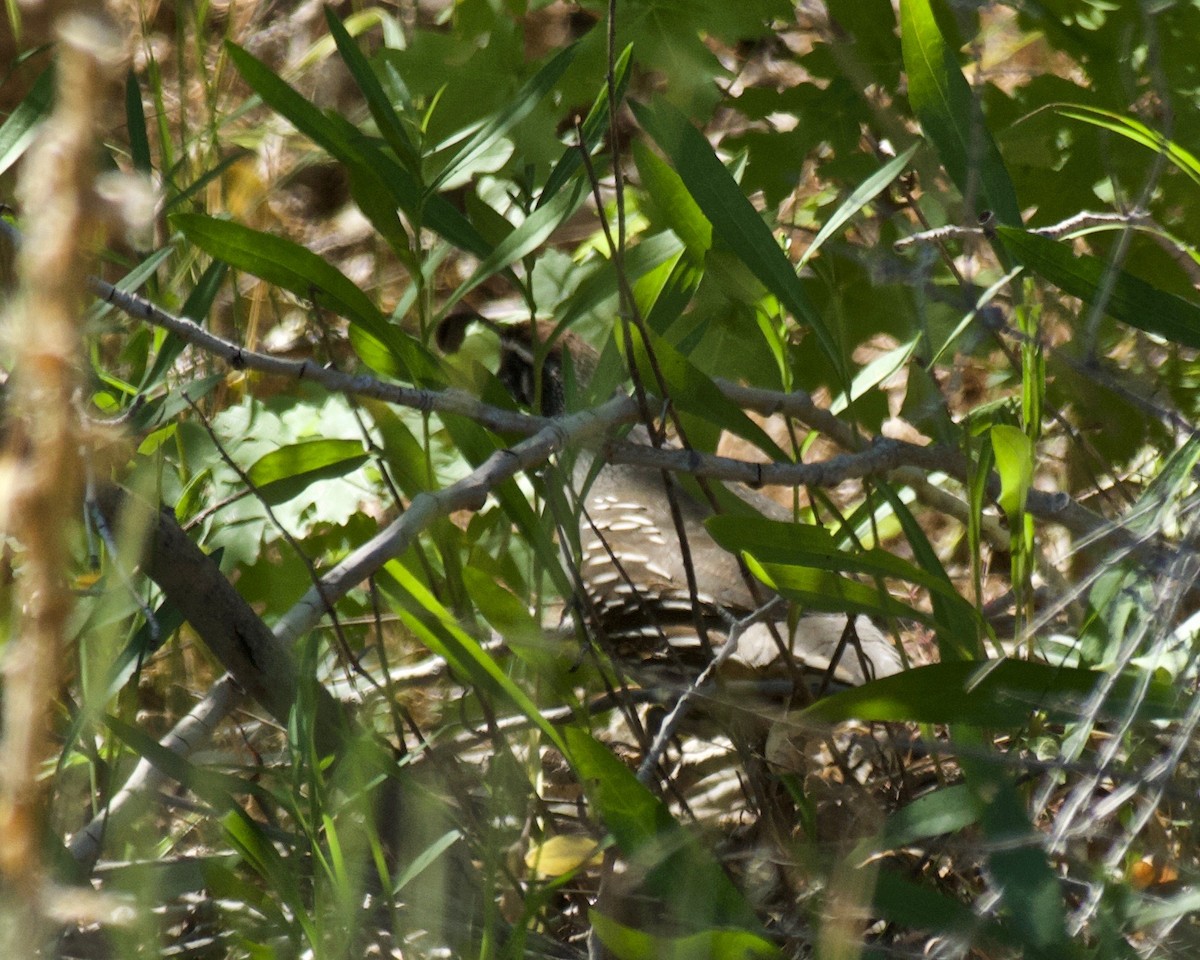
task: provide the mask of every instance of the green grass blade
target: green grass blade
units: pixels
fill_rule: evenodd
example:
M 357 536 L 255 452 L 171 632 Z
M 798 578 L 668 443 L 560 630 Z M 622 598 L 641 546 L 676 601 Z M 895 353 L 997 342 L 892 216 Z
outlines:
M 535 703 L 501 668 L 487 651 L 461 629 L 446 608 L 396 560 L 388 562 L 384 568 L 393 580 L 395 591 L 400 603 L 397 607 L 398 614 L 414 635 L 434 653 L 444 658 L 459 675 L 468 678 L 473 685 L 490 696 L 506 700 L 518 709 L 552 744 L 565 753 L 566 745 L 559 731 L 545 719 Z

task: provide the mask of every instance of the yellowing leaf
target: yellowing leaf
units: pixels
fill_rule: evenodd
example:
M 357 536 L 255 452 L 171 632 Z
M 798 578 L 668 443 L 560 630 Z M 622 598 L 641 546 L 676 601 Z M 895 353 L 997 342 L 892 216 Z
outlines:
M 601 846 L 595 839 L 586 836 L 570 835 L 561 835 L 551 837 L 530 849 L 525 858 L 526 865 L 538 878 L 551 878 L 561 876 L 585 866 L 599 866 L 602 861 Z

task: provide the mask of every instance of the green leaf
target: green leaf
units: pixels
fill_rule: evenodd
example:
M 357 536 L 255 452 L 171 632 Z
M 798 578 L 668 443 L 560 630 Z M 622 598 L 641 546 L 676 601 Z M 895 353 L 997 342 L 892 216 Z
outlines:
M 874 904 L 881 917 L 910 929 L 921 929 L 951 937 L 957 942 L 969 943 L 987 951 L 986 955 L 1003 954 L 1012 948 L 1014 938 L 1001 926 L 980 916 L 969 906 L 951 896 L 915 882 L 896 870 L 884 867 L 877 875 Z
M 841 370 L 845 367 L 836 340 L 808 299 L 793 267 L 768 226 L 716 155 L 708 141 L 682 113 L 663 101 L 650 108 L 632 101 L 631 106 L 639 122 L 669 158 L 691 196 L 712 225 L 714 236 L 721 239 L 797 320 L 813 329 L 835 369 Z
M 1173 512 L 1185 508 L 1185 504 L 1192 491 L 1193 474 L 1200 459 L 1200 435 L 1193 433 L 1181 447 L 1170 455 L 1157 474 L 1146 487 L 1124 519 L 1125 529 L 1138 536 L 1147 536 L 1162 530 Z
M 705 526 L 718 544 L 733 553 L 745 552 L 762 563 L 805 566 L 825 570 L 901 579 L 924 587 L 949 601 L 962 604 L 974 613 L 945 576 L 928 572 L 886 550 L 876 548 L 851 552 L 841 549 L 832 535 L 823 527 L 810 524 L 781 522 L 761 517 L 716 516 L 707 520 Z
M 379 233 L 402 255 L 408 250 L 408 239 L 395 212 L 398 205 L 413 222 L 433 230 L 454 245 L 481 257 L 487 256 L 491 248 L 458 210 L 442 196 L 429 196 L 409 172 L 374 146 L 348 121 L 337 115 L 325 114 L 286 83 L 263 63 L 236 45 L 227 42 L 226 48 L 238 71 L 264 102 L 346 167 L 350 177 L 352 196 Z
M 1063 104 L 1053 108 L 1059 115 L 1091 124 L 1108 130 L 1146 147 L 1163 156 L 1195 183 L 1200 184 L 1200 160 L 1187 149 L 1137 120 L 1105 109 L 1075 104 Z
M 932 142 L 949 174 L 966 200 L 973 203 L 976 215 L 990 209 L 1000 223 L 1018 226 L 1023 222 L 1011 179 L 985 122 L 976 97 L 959 68 L 953 51 L 946 42 L 938 26 L 930 0 L 900 0 L 902 55 L 908 78 L 909 100 L 925 133 Z
M 587 195 L 587 185 L 579 181 L 570 192 L 562 193 L 530 214 L 521 224 L 504 238 L 478 266 L 469 278 L 462 283 L 442 305 L 441 310 L 446 313 L 469 292 L 504 268 L 539 249 L 559 227 L 577 211 Z
M 428 868 L 438 860 L 444 853 L 464 838 L 462 833 L 457 829 L 451 829 L 437 838 L 426 848 L 409 862 L 393 883 L 392 892 L 394 896 L 398 894 Z
M 804 253 L 798 265 L 801 269 L 821 247 L 825 241 L 835 234 L 840 228 L 891 184 L 903 171 L 919 148 L 919 144 L 915 143 L 895 157 L 861 183 L 825 223 Z
M 335 267 L 308 249 L 292 241 L 227 220 L 222 220 L 199 214 L 181 213 L 171 217 L 172 224 L 183 232 L 187 239 L 215 258 L 291 292 L 303 299 L 309 299 L 360 325 L 373 336 L 382 340 L 387 336 L 387 320 L 361 289 Z
M 268 800 L 268 790 L 249 780 L 198 765 L 175 751 L 165 747 L 141 728 L 112 716 L 104 716 L 104 725 L 137 755 L 153 765 L 160 773 L 185 786 L 208 804 L 220 811 L 239 811 L 238 798 L 246 794 L 251 794 L 264 801 Z
M 258 459 L 247 472 L 250 481 L 267 502 L 278 503 L 291 499 L 316 480 L 344 476 L 361 466 L 370 458 L 363 451 L 362 442 L 355 440 L 319 439 L 290 444 L 271 451 Z
M 135 169 L 147 174 L 153 169 L 143 104 L 136 74 L 131 69 L 126 76 L 125 93 L 125 104 L 127 131 L 130 143 L 130 154 Z
M 938 789 L 919 797 L 889 815 L 881 833 L 864 841 L 858 850 L 865 855 L 897 849 L 967 828 L 978 821 L 981 811 L 979 800 L 963 783 Z
M 1055 721 L 1077 720 L 1087 699 L 1099 685 L 1109 681 L 1102 671 L 1060 667 L 1025 660 L 1001 659 L 973 663 L 963 662 L 933 664 L 876 680 L 819 701 L 798 713 L 798 722 L 835 723 L 850 719 L 886 722 L 946 723 L 1006 728 L 1025 726 L 1032 711 L 1044 711 Z M 1136 702 L 1139 715 L 1146 719 L 1168 719 L 1179 716 L 1178 693 L 1169 683 L 1150 681 L 1145 697 Z M 1135 696 L 1144 678 L 1131 670 L 1117 678 L 1105 715 L 1124 716 L 1135 705 Z
M 276 849 L 265 828 L 252 819 L 248 813 L 237 806 L 223 817 L 221 824 L 229 844 L 238 851 L 253 870 L 257 872 L 283 902 L 289 907 L 295 922 L 314 943 L 317 936 L 315 923 L 303 901 L 298 875 L 293 864 Z M 291 925 L 285 923 L 284 929 Z
M 671 400 L 677 407 L 739 436 L 761 449 L 773 459 L 786 461 L 790 459 L 767 434 L 736 405 L 725 396 L 708 376 L 696 367 L 682 354 L 662 338 L 650 333 L 650 343 L 659 369 L 665 378 Z M 656 389 L 653 372 L 641 333 L 635 328 L 630 329 L 635 358 L 643 381 L 651 391 Z M 623 348 L 623 338 L 618 338 L 618 346 Z
M 190 319 L 202 326 L 228 271 L 228 264 L 215 259 L 205 269 L 180 311 L 180 316 Z M 184 339 L 169 332 L 163 341 L 153 364 L 142 379 L 139 391 L 144 392 L 164 379 L 188 344 Z
M 22 101 L 14 108 L 0 127 L 0 173 L 4 172 L 22 156 L 35 136 L 37 125 L 48 112 L 53 99 L 55 75 L 53 68 L 47 68 L 38 77 Z
M 760 927 L 753 911 L 711 853 L 673 818 L 665 805 L 649 791 L 619 759 L 582 729 L 569 727 L 564 732 L 570 761 L 580 778 L 589 800 L 615 839 L 634 876 L 644 877 L 645 890 L 668 903 L 680 925 L 687 931 L 703 931 L 715 926 L 734 926 L 757 932 Z
M 560 311 L 560 323 L 567 328 L 589 313 L 601 311 L 607 303 L 616 301 L 618 295 L 616 274 L 609 262 L 605 261 L 597 266 L 579 285 L 574 292 L 563 304 Z M 668 231 L 663 232 L 644 238 L 627 252 L 624 267 L 627 278 L 632 284 L 663 263 L 680 254 L 684 249 L 678 238 Z
M 1014 783 L 1015 773 L 1005 759 L 990 749 L 978 731 L 954 731 L 964 748 L 960 758 L 968 787 L 976 796 L 981 812 L 979 825 L 987 855 L 988 869 L 994 878 L 1009 920 L 1008 927 L 1023 948 L 1022 955 L 1033 960 L 1065 960 L 1082 955 L 1068 937 L 1063 892 L 1043 848 L 1044 835 L 1031 824 L 1024 802 Z
M 776 563 L 761 563 L 749 554 L 743 554 L 744 558 L 751 573 L 781 595 L 813 611 L 852 613 L 884 618 L 897 617 L 925 624 L 932 623 L 930 615 L 891 597 L 885 590 L 840 576 L 825 569 Z
M 633 155 L 643 186 L 655 208 L 666 223 L 684 243 L 691 258 L 697 262 L 703 262 L 703 258 L 712 246 L 712 225 L 688 192 L 680 176 L 640 141 L 633 141 Z
M 509 480 L 494 487 L 491 492 L 504 514 L 532 549 L 537 560 L 548 573 L 559 596 L 568 597 L 573 596 L 573 586 L 562 567 L 560 551 L 517 483 Z M 478 466 L 495 453 L 498 444 L 494 437 L 470 419 L 459 417 L 447 417 L 444 422 L 447 433 L 456 448 L 472 466 Z
M 561 77 L 574 58 L 578 47 L 573 44 L 558 53 L 537 72 L 518 92 L 510 103 L 472 136 L 446 165 L 427 188 L 430 193 L 436 191 L 440 185 L 448 181 L 489 151 L 498 140 L 529 114 L 540 101 L 544 99 Z
M 382 135 L 406 169 L 415 175 L 419 175 L 420 167 L 419 151 L 409 136 L 383 88 L 357 43 L 331 8 L 327 6 L 325 10 L 326 19 L 339 53 L 367 102 L 368 108 Z
M 113 285 L 119 290 L 128 293 L 136 291 L 152 277 L 158 269 L 174 252 L 172 245 L 166 245 L 136 264 L 128 273 Z M 102 299 L 97 299 L 87 310 L 87 322 L 91 323 L 117 310 L 116 306 Z
M 432 652 L 444 658 L 455 672 L 491 696 L 506 700 L 518 708 L 545 737 L 563 752 L 567 753 L 567 746 L 558 730 L 545 719 L 535 703 L 500 667 L 487 651 L 460 628 L 447 609 L 395 559 L 385 565 L 384 570 L 391 576 L 400 605 L 397 609 L 401 619 L 417 638 Z
M 375 228 L 399 254 L 408 253 L 409 241 L 396 213 L 395 204 L 386 201 L 398 191 L 408 184 L 410 205 L 415 210 L 419 200 L 419 190 L 412 189 L 411 178 L 396 164 L 383 159 L 381 151 L 374 150 L 375 157 L 369 155 L 370 149 L 356 129 L 340 116 L 325 114 L 286 83 L 265 64 L 234 44 L 226 42 L 226 50 L 240 74 L 265 103 L 290 122 L 303 134 L 346 166 L 350 179 L 351 193 L 359 207 Z M 384 176 L 389 166 L 400 172 L 398 176 Z
M 602 140 L 609 130 L 609 98 L 607 86 L 603 86 L 599 92 L 582 126 L 582 149 L 587 151 L 589 155 Z M 572 143 L 565 150 L 562 156 L 553 168 L 537 201 L 538 206 L 545 204 L 562 188 L 583 164 L 579 143 Z M 614 64 L 615 102 L 619 104 L 623 102 L 629 79 L 629 66 L 633 47 L 631 43 L 625 47 Z
M 705 958 L 709 960 L 753 960 L 780 957 L 780 949 L 761 936 L 738 930 L 712 929 L 690 935 L 677 937 L 657 936 L 636 930 L 594 910 L 589 913 L 589 920 L 600 941 L 611 955 L 620 960 L 684 960 L 688 958 Z
M 1189 347 L 1200 347 L 1200 306 L 1156 287 L 1091 255 L 1077 255 L 1065 244 L 1030 232 L 1001 226 L 996 230 L 1005 249 L 1019 262 L 1065 292 L 1091 305 L 1101 305 L 1110 316 L 1133 327 Z
M 891 505 L 913 552 L 914 558 L 927 575 L 945 586 L 939 589 L 927 584 L 930 590 L 939 654 L 941 662 L 982 659 L 984 652 L 979 640 L 985 629 L 977 610 L 958 593 L 923 530 L 900 496 L 888 483 L 877 483 L 877 488 Z M 950 595 L 946 593 L 944 587 L 950 587 Z
M 287 239 L 252 229 L 237 223 L 196 214 L 179 213 L 172 216 L 171 221 L 193 243 L 214 257 L 344 317 L 387 347 L 403 365 L 410 379 L 417 383 L 436 374 L 437 364 L 419 343 L 392 326 L 361 289 L 335 267 L 306 248 Z
M 1001 483 L 1000 505 L 1011 519 L 1023 513 L 1033 478 L 1034 466 L 1034 450 L 1030 439 L 1017 427 L 1006 424 L 997 424 L 992 426 L 990 433 L 995 460 Z

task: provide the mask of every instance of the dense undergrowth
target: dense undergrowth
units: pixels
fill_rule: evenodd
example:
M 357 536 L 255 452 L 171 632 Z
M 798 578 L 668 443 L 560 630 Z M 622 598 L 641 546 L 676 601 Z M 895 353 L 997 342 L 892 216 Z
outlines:
M 92 286 L 61 403 L 80 487 L 53 536 L 12 519 L 43 455 L 36 414 L 50 395 L 35 309 L 49 276 L 32 133 L 63 119 L 62 47 L 27 21 L 1 90 L 0 195 L 21 260 L 5 264 L 11 382 L 5 560 L 10 664 L 44 621 L 25 588 L 43 567 L 71 586 L 75 607 L 60 629 L 71 667 L 41 685 L 13 667 L 5 678 L 4 924 L 10 949 L 68 956 L 513 956 L 1190 956 L 1196 947 L 1194 529 L 1200 273 L 1191 203 L 1199 184 L 1195 4 L 861 2 L 462 3 L 121 5 L 129 42 L 124 92 L 96 83 L 102 192 L 74 185 L 110 222 Z M 870 616 L 902 646 L 910 670 L 809 703 L 759 704 L 682 733 L 651 759 L 645 707 L 670 708 L 686 690 L 635 690 L 599 642 L 560 623 L 572 581 L 557 547 L 577 505 L 544 464 L 640 415 L 609 394 L 631 376 L 694 449 L 725 458 L 667 457 L 673 471 L 761 485 L 794 514 L 791 524 L 727 515 L 711 522 L 712 535 L 797 607 Z M 450 359 L 433 343 L 438 321 L 467 305 L 495 320 L 550 319 L 602 352 L 585 415 L 550 424 L 516 410 L 494 376 L 494 339 L 475 335 Z M 21 760 L 16 703 L 49 716 L 48 755 Z M 87 254 L 97 224 L 51 237 Z M 56 535 L 68 556 L 45 568 Z

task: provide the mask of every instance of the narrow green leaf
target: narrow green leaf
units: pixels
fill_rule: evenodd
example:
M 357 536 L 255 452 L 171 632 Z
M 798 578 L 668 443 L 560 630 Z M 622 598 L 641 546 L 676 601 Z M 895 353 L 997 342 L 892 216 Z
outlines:
M 825 223 L 803 255 L 798 266 L 802 268 L 812 256 L 816 254 L 826 240 L 832 236 L 847 222 L 891 184 L 903 171 L 919 148 L 919 143 L 915 143 L 888 162 L 860 184 Z
M 996 424 L 989 430 L 997 469 L 1001 482 L 1000 505 L 1011 519 L 1023 512 L 1033 478 L 1034 468 L 1034 453 L 1032 444 L 1027 436 L 1017 427 L 1006 424 Z
M 565 754 L 567 746 L 558 730 L 545 719 L 535 703 L 500 667 L 488 652 L 460 628 L 451 614 L 399 561 L 391 560 L 383 567 L 390 576 L 400 603 L 397 609 L 401 619 L 417 638 L 434 653 L 444 658 L 456 672 L 492 696 L 506 700 L 520 710 L 545 737 Z
M 141 93 L 136 74 L 131 70 L 127 73 L 125 89 L 125 100 L 127 131 L 130 145 L 131 158 L 135 169 L 148 174 L 152 168 L 152 160 Z
M 946 577 L 931 573 L 886 550 L 876 548 L 851 552 L 841 549 L 832 535 L 823 527 L 807 524 L 782 522 L 760 517 L 717 516 L 705 521 L 708 531 L 723 548 L 735 553 L 746 552 L 761 562 L 812 567 L 824 570 L 900 579 L 922 586 L 951 602 L 963 603 L 973 612 Z
M 688 191 L 679 175 L 639 140 L 633 143 L 633 155 L 643 186 L 651 201 L 669 226 L 683 242 L 693 260 L 701 262 L 712 245 L 712 226 Z
M 119 290 L 128 293 L 134 293 L 153 276 L 161 264 L 174 254 L 174 249 L 168 244 L 148 256 L 137 264 L 123 277 L 113 285 Z M 87 322 L 92 323 L 117 309 L 114 305 L 98 298 L 87 310 Z
M 1022 221 L 1013 184 L 981 112 L 977 99 L 958 66 L 954 52 L 946 42 L 936 21 L 930 0 L 900 0 L 902 55 L 908 76 L 908 97 L 924 131 L 932 142 L 949 174 L 966 200 L 973 203 L 976 215 L 989 209 L 1001 223 L 1018 227 Z
M 427 188 L 428 192 L 435 192 L 438 188 L 491 149 L 495 143 L 530 113 L 539 102 L 546 97 L 573 60 L 578 48 L 573 43 L 558 53 L 548 62 L 526 83 L 509 104 L 473 135 L 447 164 Z
M 409 172 L 373 145 L 348 121 L 337 115 L 325 114 L 286 83 L 263 63 L 233 43 L 227 43 L 226 48 L 238 71 L 266 103 L 333 157 L 346 165 L 355 201 L 374 226 L 398 253 L 407 250 L 408 241 L 394 209 L 398 206 L 415 222 L 428 227 L 456 246 L 481 257 L 487 256 L 491 248 L 460 212 L 442 196 L 429 196 Z
M 976 796 L 981 812 L 979 824 L 990 874 L 994 877 L 1008 920 L 1008 928 L 1023 948 L 1021 954 L 1031 960 L 1068 960 L 1084 956 L 1067 935 L 1066 912 L 1062 888 L 1043 847 L 1044 835 L 1034 828 L 1014 781 L 1015 773 L 1005 759 L 990 750 L 979 732 L 957 730 L 952 733 L 964 746 L 960 759 L 968 787 Z
M 180 311 L 180 316 L 194 320 L 197 324 L 202 325 L 209 312 L 228 270 L 228 264 L 215 259 L 204 271 Z M 151 387 L 156 385 L 165 377 L 188 344 L 183 338 L 169 333 L 164 339 L 152 366 L 145 375 L 139 387 L 139 392 L 145 392 Z
M 331 7 L 326 6 L 325 11 L 326 20 L 339 53 L 367 102 L 368 107 L 383 137 L 409 172 L 418 176 L 420 171 L 420 157 L 417 148 L 409 136 L 369 63 L 355 41 Z
M 1106 673 L 1084 669 L 1059 667 L 1025 660 L 1004 659 L 978 662 L 941 663 L 912 669 L 823 699 L 797 713 L 798 722 L 836 723 L 851 719 L 886 722 L 946 723 L 1007 728 L 1025 726 L 1032 711 L 1044 711 L 1057 722 L 1079 719 L 1087 699 L 1100 684 L 1109 682 Z M 1178 691 L 1165 682 L 1152 680 L 1144 698 L 1132 702 L 1142 679 L 1133 670 L 1119 677 L 1104 715 L 1125 716 L 1135 707 L 1143 719 L 1168 719 L 1179 716 Z
M 813 329 L 835 369 L 841 371 L 845 368 L 836 340 L 805 294 L 794 268 L 761 215 L 756 211 L 706 139 L 683 114 L 662 100 L 652 108 L 631 101 L 631 107 L 639 122 L 668 157 L 692 197 L 712 225 L 714 236 L 721 239 L 797 320 Z
M 596 266 L 585 278 L 562 306 L 559 314 L 561 324 L 568 328 L 585 315 L 602 310 L 606 304 L 616 301 L 618 295 L 616 274 L 610 262 L 604 261 Z M 644 238 L 629 250 L 625 259 L 625 270 L 628 280 L 633 283 L 666 261 L 679 255 L 684 249 L 678 238 L 670 232 L 664 231 Z
M 395 880 L 392 890 L 393 895 L 397 895 L 447 851 L 465 837 L 458 829 L 451 829 L 446 832 L 436 839 L 423 851 L 410 861 L 404 870 Z
M 481 283 L 518 260 L 538 250 L 558 228 L 578 210 L 587 195 L 587 185 L 579 181 L 571 191 L 560 194 L 546 204 L 537 208 L 515 229 L 504 238 L 478 266 L 469 278 L 462 283 L 441 306 L 442 311 L 447 312 L 467 294 Z
M 1171 512 L 1181 509 L 1192 492 L 1193 475 L 1200 458 L 1200 435 L 1193 433 L 1181 447 L 1170 455 L 1157 474 L 1152 479 L 1125 518 L 1124 525 L 1129 532 L 1136 535 L 1147 535 L 1163 529 Z
M 249 151 L 234 148 L 212 167 L 201 173 L 185 187 L 165 198 L 162 208 L 162 214 L 169 214 L 174 208 L 184 203 L 204 190 L 209 184 L 217 181 L 224 176 L 229 169 L 249 155 Z
M 651 345 L 659 369 L 666 380 L 671 400 L 682 410 L 697 416 L 752 443 L 773 459 L 786 461 L 790 459 L 764 431 L 720 391 L 712 380 L 681 353 L 662 338 L 650 333 Z M 654 388 L 653 372 L 640 331 L 633 327 L 631 334 L 635 357 L 643 382 Z M 623 348 L 623 344 L 618 337 L 618 346 Z
M 304 441 L 283 446 L 260 457 L 247 472 L 250 481 L 268 502 L 281 502 L 294 496 L 316 480 L 344 476 L 361 466 L 369 459 L 360 441 L 335 439 L 330 438 Z
M 265 64 L 238 46 L 226 41 L 226 51 L 241 75 L 263 101 L 295 126 L 298 130 L 331 155 L 346 165 L 355 202 L 376 229 L 399 254 L 409 249 L 408 238 L 396 214 L 395 205 L 386 202 L 408 175 L 393 183 L 383 175 L 386 164 L 382 159 L 373 164 L 366 157 L 367 148 L 358 131 L 342 117 L 324 113 L 296 91 Z M 414 208 L 419 195 L 411 197 Z M 398 164 L 390 163 L 399 171 Z
M 438 363 L 420 343 L 390 323 L 358 286 L 327 261 L 302 246 L 284 238 L 252 229 L 237 223 L 196 214 L 180 213 L 169 218 L 189 240 L 214 257 L 346 318 L 363 333 L 382 344 L 400 364 L 402 374 L 412 383 L 438 382 Z
M 781 956 L 780 949 L 762 937 L 745 931 L 722 929 L 712 929 L 680 937 L 659 936 L 634 929 L 594 910 L 589 913 L 589 920 L 600 941 L 609 953 L 618 960 L 661 960 L 665 958 L 704 958 L 710 960 L 764 960 Z
M 1052 108 L 1060 115 L 1106 129 L 1165 156 L 1174 166 L 1196 183 L 1200 184 L 1200 159 L 1179 144 L 1135 119 L 1105 109 L 1075 104 L 1063 104 Z
M 1065 292 L 1091 305 L 1101 304 L 1110 316 L 1133 327 L 1189 347 L 1200 347 L 1200 306 L 1156 287 L 1091 255 L 1077 255 L 1065 244 L 1030 232 L 1001 226 L 997 231 L 1003 245 L 1016 260 Z
M 235 222 L 201 215 L 179 213 L 170 220 L 190 241 L 214 257 L 305 299 L 309 299 L 358 324 L 378 339 L 385 340 L 389 333 L 387 320 L 361 289 L 335 267 L 306 248 L 287 239 L 250 228 Z
M 35 136 L 37 124 L 47 114 L 53 99 L 55 71 L 50 67 L 40 74 L 22 101 L 12 111 L 0 127 L 0 173 L 4 172 L 23 155 Z
M 964 599 L 953 586 L 945 569 L 917 520 L 896 491 L 888 483 L 876 482 L 877 489 L 890 503 L 910 545 L 915 559 L 925 573 L 944 586 L 936 589 L 930 583 L 926 585 L 930 590 L 939 654 L 942 662 L 981 659 L 984 655 L 980 640 L 986 627 L 974 606 Z M 951 590 L 949 596 L 945 591 L 946 586 Z
M 143 729 L 113 716 L 106 716 L 102 719 L 106 727 L 136 754 L 150 763 L 160 772 L 178 783 L 183 784 L 204 801 L 218 810 L 227 811 L 240 810 L 238 799 L 247 793 L 266 800 L 269 794 L 265 788 L 251 781 L 207 767 L 202 767 L 161 744 Z
M 772 563 L 761 563 L 749 554 L 742 554 L 752 574 L 781 595 L 814 611 L 860 614 L 882 618 L 896 617 L 929 625 L 933 622 L 930 615 L 893 598 L 884 590 L 836 574 L 824 569 L 795 565 Z
M 1014 947 L 1014 938 L 1001 926 L 980 916 L 969 906 L 950 895 L 917 883 L 897 870 L 884 867 L 877 876 L 874 904 L 880 916 L 907 929 L 921 929 L 951 937 L 957 942 L 969 943 L 986 951 L 986 955 L 1007 954 Z
M 609 99 L 607 87 L 602 87 L 582 126 L 582 148 L 590 154 L 601 141 L 609 129 Z M 571 143 L 552 170 L 536 204 L 540 207 L 554 197 L 582 165 L 579 143 Z M 618 104 L 623 103 L 629 79 L 629 67 L 633 44 L 625 47 L 614 64 L 615 100 Z
M 869 838 L 859 847 L 859 851 L 868 856 L 874 853 L 897 849 L 964 829 L 977 822 L 982 809 L 976 796 L 962 783 L 938 789 L 917 798 L 888 816 L 882 831 L 878 836 Z

